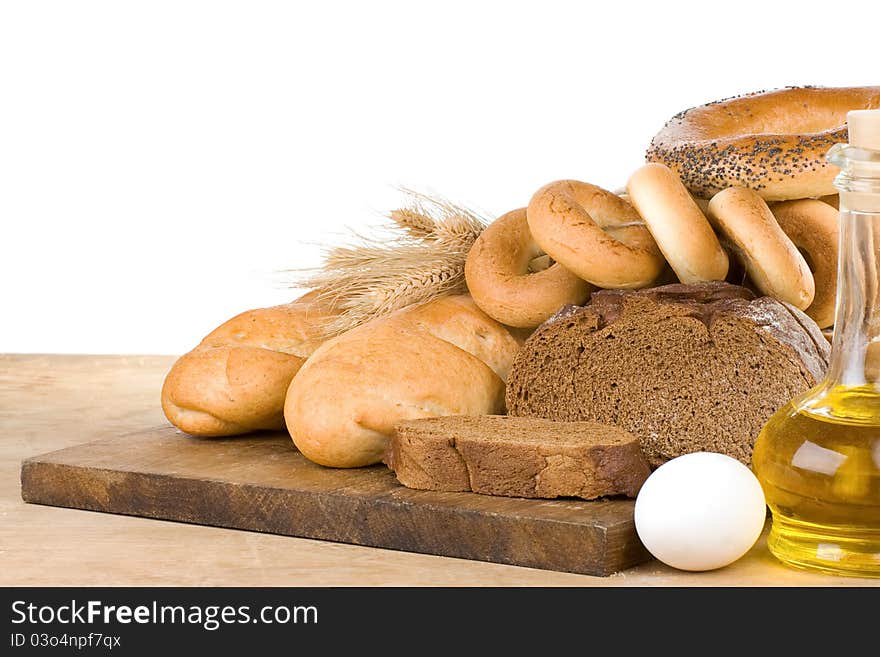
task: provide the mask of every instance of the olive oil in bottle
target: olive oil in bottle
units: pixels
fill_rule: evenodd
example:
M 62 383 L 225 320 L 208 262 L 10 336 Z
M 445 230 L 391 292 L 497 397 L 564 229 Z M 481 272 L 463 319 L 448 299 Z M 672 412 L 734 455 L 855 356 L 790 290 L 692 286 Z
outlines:
M 833 146 L 828 159 L 842 169 L 834 182 L 840 194 L 840 229 L 837 304 L 830 366 L 824 382 L 793 400 L 772 416 L 756 441 L 752 466 L 762 484 L 773 519 L 767 546 L 776 557 L 789 565 L 845 575 L 880 577 L 880 110 L 851 111 L 848 116 L 850 143 Z

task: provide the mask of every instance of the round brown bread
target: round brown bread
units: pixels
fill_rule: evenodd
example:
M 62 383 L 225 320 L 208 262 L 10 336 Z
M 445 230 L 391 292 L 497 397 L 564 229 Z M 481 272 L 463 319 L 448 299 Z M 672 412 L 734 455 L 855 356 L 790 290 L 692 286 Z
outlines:
M 468 254 L 465 266 L 465 275 L 469 291 L 475 303 L 489 316 L 506 325 L 522 328 L 535 328 L 565 304 L 583 304 L 593 287 L 572 273 L 556 262 L 539 271 L 530 271 L 530 264 L 544 254 L 529 232 L 525 207 L 510 212 L 498 218 L 484 230 L 474 243 Z
M 715 225 L 731 244 L 737 256 L 741 259 L 752 282 L 763 293 L 792 304 L 801 309 L 808 308 L 814 299 L 815 287 L 813 276 L 803 256 L 781 228 L 765 201 L 753 191 L 742 187 L 734 187 L 719 192 L 709 201 L 709 216 Z
M 284 410 L 287 426 L 297 448 L 309 459 L 322 465 L 336 467 L 358 467 L 380 462 L 395 424 L 402 420 L 448 415 L 477 415 L 504 412 L 504 383 L 519 343 L 506 328 L 482 312 L 467 295 L 443 297 L 424 304 L 412 306 L 357 327 L 319 347 L 294 378 L 288 390 Z
M 197 347 L 177 360 L 167 375 L 161 393 L 162 408 L 168 420 L 184 432 L 200 436 L 228 436 L 259 430 L 284 428 L 283 407 L 287 387 L 306 359 L 320 344 L 318 330 L 329 314 L 314 303 L 315 294 L 311 293 L 292 303 L 247 311 L 232 318 L 208 334 Z
M 677 456 L 698 451 L 721 452 L 749 464 L 753 442 L 763 425 L 778 408 L 819 382 L 827 366 L 830 346 L 811 319 L 792 306 L 768 297 L 757 298 L 747 289 L 719 282 L 694 285 L 677 284 L 639 291 L 598 291 L 585 308 L 573 307 L 546 322 L 526 342 L 516 358 L 508 380 L 507 405 L 509 414 L 561 421 L 591 421 L 619 426 L 637 436 L 652 467 Z
M 728 274 L 729 261 L 705 215 L 674 172 L 662 164 L 649 163 L 637 170 L 631 177 L 627 185 L 630 201 L 644 220 L 662 253 L 682 283 L 692 283 L 724 279 Z
M 770 208 L 780 227 L 800 251 L 804 253 L 815 282 L 815 292 L 813 302 L 803 311 L 808 315 L 823 329 L 829 327 L 834 323 L 837 282 L 839 213 L 833 206 L 818 200 L 806 199 L 776 203 Z
M 535 240 L 549 256 L 582 279 L 602 288 L 634 288 L 643 287 L 653 282 L 663 269 L 665 261 L 653 238 L 635 209 L 622 198 L 597 186 L 574 180 L 561 180 L 544 186 L 534 194 L 527 208 L 527 217 L 529 228 Z
M 663 163 L 675 171 L 692 192 L 706 199 L 728 187 L 743 186 L 754 190 L 765 200 L 784 200 L 817 197 L 836 193 L 832 181 L 838 170 L 826 162 L 825 155 L 833 144 L 847 141 L 846 115 L 849 110 L 880 108 L 880 86 L 833 88 L 804 87 L 754 93 L 686 110 L 674 116 L 654 138 L 646 156 L 647 161 Z

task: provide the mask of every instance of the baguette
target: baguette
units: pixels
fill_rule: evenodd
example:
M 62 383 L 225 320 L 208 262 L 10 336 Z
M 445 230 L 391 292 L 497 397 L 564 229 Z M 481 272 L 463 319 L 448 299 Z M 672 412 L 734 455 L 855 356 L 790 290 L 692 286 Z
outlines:
M 380 462 L 397 421 L 445 415 L 474 415 L 500 413 L 504 408 L 504 383 L 520 342 L 505 327 L 481 312 L 467 295 L 441 297 L 428 303 L 411 306 L 365 324 L 327 342 L 318 348 L 289 385 L 284 411 L 287 427 L 296 446 L 306 457 L 319 464 L 334 467 L 360 467 Z
M 225 322 L 206 336 L 197 347 L 177 360 L 166 377 L 161 394 L 162 408 L 168 420 L 182 431 L 193 435 L 211 437 L 236 435 L 259 430 L 276 430 L 284 428 L 283 408 L 286 389 L 307 358 L 320 344 L 317 330 L 330 315 L 314 303 L 314 293 L 310 293 L 292 303 L 246 311 Z

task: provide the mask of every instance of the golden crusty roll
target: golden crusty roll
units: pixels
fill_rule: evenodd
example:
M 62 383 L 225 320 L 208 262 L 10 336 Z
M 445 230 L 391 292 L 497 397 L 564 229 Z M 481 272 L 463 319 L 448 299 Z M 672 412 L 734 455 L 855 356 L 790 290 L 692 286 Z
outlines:
M 397 421 L 436 416 L 496 414 L 504 411 L 505 380 L 520 342 L 504 327 L 481 311 L 468 295 L 442 297 L 424 304 L 411 306 L 365 324 L 327 342 L 316 350 L 289 385 L 284 410 L 287 427 L 296 446 L 306 457 L 319 464 L 334 467 L 359 467 L 380 462 Z
M 310 293 L 290 304 L 246 311 L 225 322 L 205 337 L 197 347 L 177 360 L 165 379 L 161 397 L 163 411 L 170 422 L 187 433 L 200 436 L 227 436 L 265 429 L 284 429 L 284 396 L 291 381 L 307 358 L 321 343 L 318 330 L 329 314 L 314 302 L 315 293 Z

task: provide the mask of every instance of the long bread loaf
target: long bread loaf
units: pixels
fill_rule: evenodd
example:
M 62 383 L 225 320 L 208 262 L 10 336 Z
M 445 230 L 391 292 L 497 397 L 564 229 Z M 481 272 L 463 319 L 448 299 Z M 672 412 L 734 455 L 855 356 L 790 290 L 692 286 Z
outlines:
M 290 383 L 285 404 L 286 425 L 298 449 L 308 458 L 322 465 L 337 467 L 357 467 L 380 462 L 397 421 L 445 415 L 476 415 L 503 412 L 505 382 L 519 343 L 507 329 L 480 311 L 468 295 L 443 297 L 422 305 L 412 306 L 367 323 L 321 345 Z
M 225 322 L 206 336 L 197 347 L 177 360 L 166 377 L 161 396 L 163 411 L 170 422 L 185 432 L 201 436 L 228 436 L 264 429 L 284 429 L 283 406 L 287 387 L 306 359 L 319 345 L 317 328 L 327 319 L 327 313 L 314 304 L 311 293 L 290 304 L 246 311 Z

